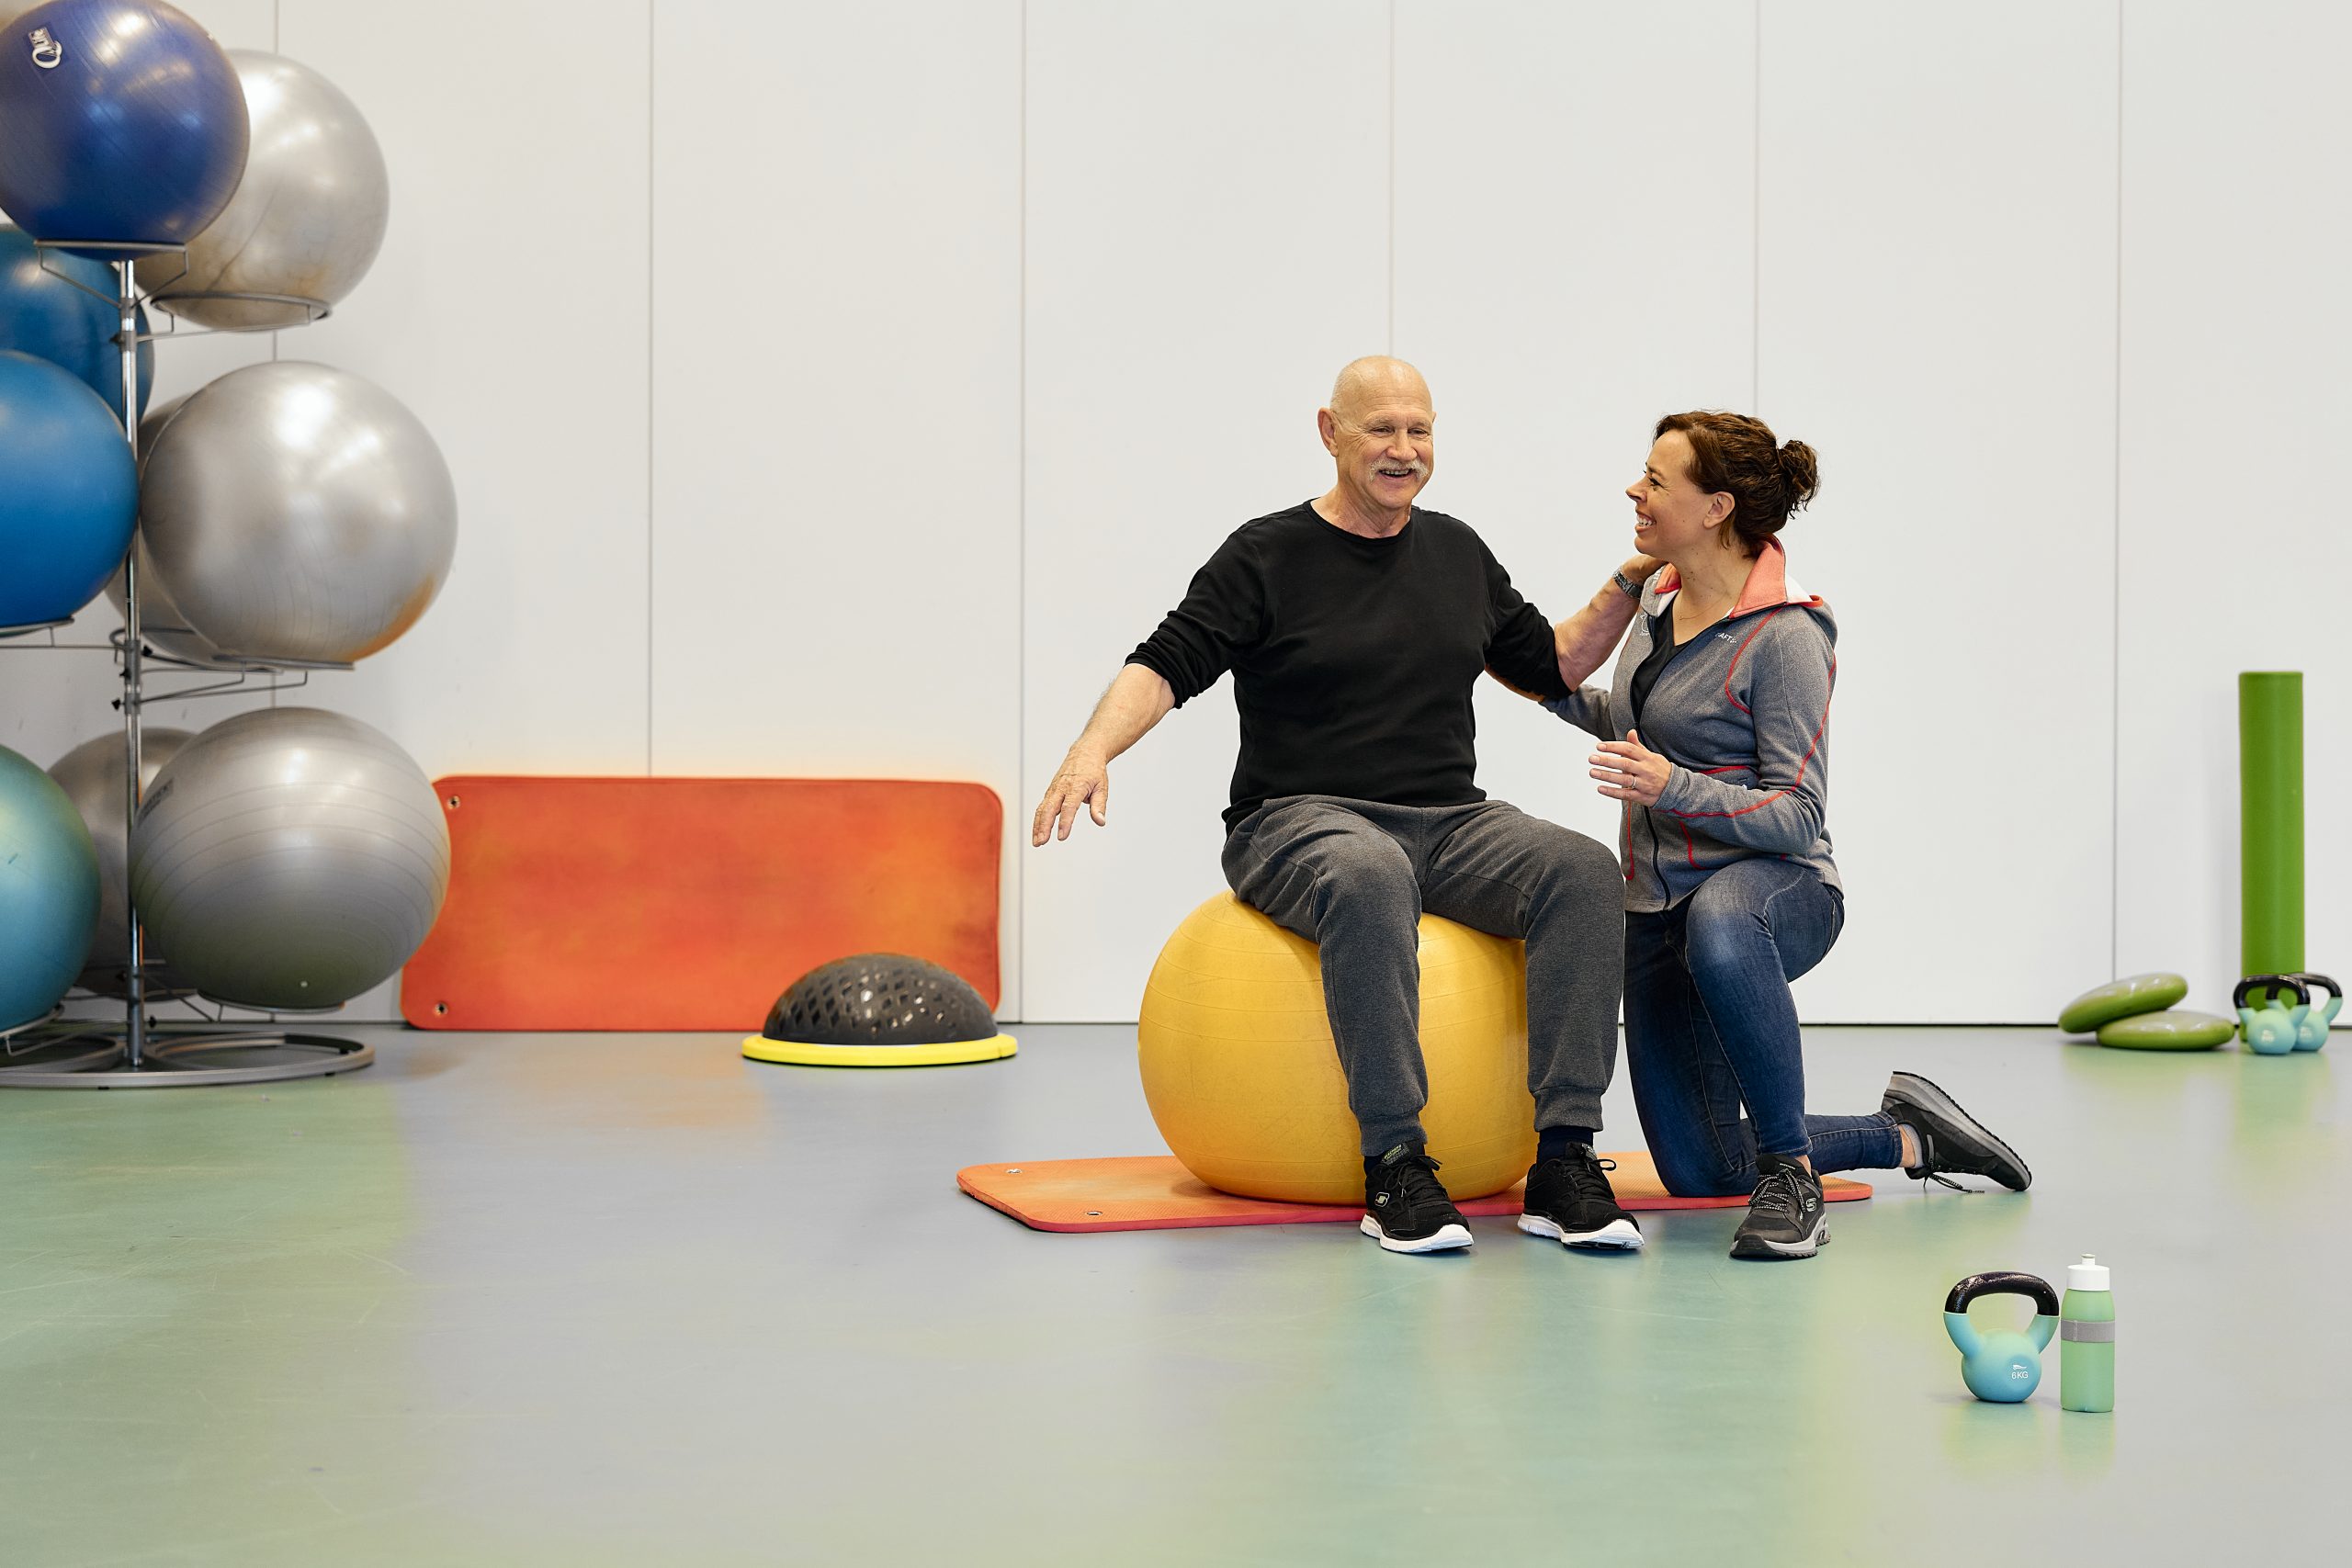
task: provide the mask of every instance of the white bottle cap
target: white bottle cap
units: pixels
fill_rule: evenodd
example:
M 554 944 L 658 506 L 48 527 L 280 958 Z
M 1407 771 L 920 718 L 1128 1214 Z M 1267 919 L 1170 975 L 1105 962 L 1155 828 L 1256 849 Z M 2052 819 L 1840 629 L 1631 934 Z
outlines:
M 2097 1263 L 2093 1255 L 2086 1254 L 2080 1262 L 2068 1266 L 2066 1280 L 2068 1290 L 2105 1292 L 2109 1292 L 2109 1270 L 2106 1266 Z

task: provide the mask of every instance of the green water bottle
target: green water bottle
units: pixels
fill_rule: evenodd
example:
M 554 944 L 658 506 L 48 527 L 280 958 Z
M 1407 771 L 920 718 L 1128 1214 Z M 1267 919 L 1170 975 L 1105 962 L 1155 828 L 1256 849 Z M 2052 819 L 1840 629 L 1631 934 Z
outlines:
M 2111 1412 L 2114 1406 L 2114 1310 L 2109 1287 L 2109 1270 L 2091 1255 L 2084 1255 L 2081 1261 L 2068 1268 L 2059 1330 L 2061 1344 L 2061 1408 L 2077 1412 Z

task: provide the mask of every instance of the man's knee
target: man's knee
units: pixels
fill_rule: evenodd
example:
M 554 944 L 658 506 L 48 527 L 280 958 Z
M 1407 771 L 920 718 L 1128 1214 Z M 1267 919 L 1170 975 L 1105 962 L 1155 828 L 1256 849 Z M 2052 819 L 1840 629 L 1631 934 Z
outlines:
M 1316 858 L 1316 901 L 1318 922 L 1332 918 L 1359 919 L 1382 917 L 1417 923 L 1420 911 L 1420 895 L 1410 863 L 1401 847 L 1383 833 L 1352 834 L 1334 840 Z
M 1613 908 L 1623 894 L 1623 870 L 1615 854 L 1597 840 L 1568 829 L 1553 824 L 1544 824 L 1535 842 L 1540 883 L 1545 892 L 1575 897 L 1597 897 Z

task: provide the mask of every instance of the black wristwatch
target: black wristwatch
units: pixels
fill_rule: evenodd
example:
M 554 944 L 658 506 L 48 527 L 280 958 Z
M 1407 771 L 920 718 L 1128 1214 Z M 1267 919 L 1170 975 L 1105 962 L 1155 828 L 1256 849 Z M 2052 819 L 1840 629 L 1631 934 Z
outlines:
M 1621 568 L 1613 572 L 1612 579 L 1615 586 L 1628 597 L 1639 601 L 1643 592 L 1642 585 L 1628 578 Z

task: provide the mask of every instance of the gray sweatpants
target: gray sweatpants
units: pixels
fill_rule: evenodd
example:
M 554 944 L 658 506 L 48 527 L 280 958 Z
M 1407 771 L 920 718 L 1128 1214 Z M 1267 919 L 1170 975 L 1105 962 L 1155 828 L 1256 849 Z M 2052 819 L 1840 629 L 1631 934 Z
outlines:
M 1315 795 L 1272 800 L 1234 827 L 1223 853 L 1223 871 L 1237 896 L 1291 931 L 1318 943 L 1327 1009 L 1365 1155 L 1424 1140 L 1418 1115 L 1427 1100 L 1427 1076 L 1419 1043 L 1418 920 L 1424 911 L 1491 933 L 1524 940 L 1527 953 L 1530 1087 L 1535 1100 L 1535 1127 L 1600 1127 L 1600 1099 L 1613 1073 L 1623 953 L 1623 873 L 1611 852 L 1590 839 L 1498 801 L 1417 808 Z

